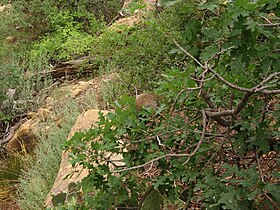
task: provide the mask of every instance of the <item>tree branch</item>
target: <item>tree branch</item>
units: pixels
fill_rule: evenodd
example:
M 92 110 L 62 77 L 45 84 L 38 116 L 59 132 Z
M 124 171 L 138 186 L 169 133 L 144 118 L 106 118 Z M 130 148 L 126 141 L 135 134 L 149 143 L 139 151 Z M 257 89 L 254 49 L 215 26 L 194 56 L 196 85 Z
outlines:
M 246 93 L 245 93 L 243 97 L 239 103 L 238 104 L 236 108 L 237 109 L 235 109 L 233 114 L 236 115 L 243 109 L 249 99 L 249 97 L 254 93 L 248 92 Z
M 266 83 L 272 80 L 273 78 L 278 76 L 279 74 L 280 76 L 280 72 L 276 72 L 270 75 L 262 81 L 259 85 L 262 86 Z
M 280 72 L 277 72 L 272 74 L 266 78 L 259 84 L 256 86 L 252 88 L 245 88 L 235 85 L 231 83 L 225 79 L 219 74 L 213 70 L 214 69 L 209 68 L 209 71 L 215 74 L 216 78 L 217 78 L 225 84 L 234 89 L 238 90 L 242 92 L 255 93 L 260 92 L 258 93 L 273 94 L 279 94 L 280 92 L 280 90 L 264 90 L 270 86 L 263 86 L 263 87 L 261 86 L 265 84 L 264 83 L 268 82 L 280 74 Z
M 249 99 L 252 94 L 257 93 L 261 93 L 269 95 L 276 94 L 280 94 L 280 90 L 266 90 L 271 86 L 264 85 L 280 74 L 280 72 L 276 72 L 268 76 L 264 80 L 254 87 L 250 88 L 246 88 L 233 84 L 224 78 L 218 73 L 211 68 L 208 64 L 207 60 L 204 65 L 187 51 L 182 47 L 173 39 L 174 43 L 186 54 L 192 59 L 201 67 L 205 70 L 201 75 L 200 79 L 195 78 L 191 78 L 197 83 L 200 88 L 200 93 L 204 100 L 213 111 L 206 111 L 208 117 L 213 118 L 219 124 L 222 126 L 227 127 L 230 123 L 226 120 L 221 117 L 231 115 L 237 115 L 245 106 Z M 209 71 L 219 80 L 228 86 L 234 89 L 245 93 L 243 97 L 234 111 L 231 104 L 229 110 L 221 111 L 216 111 L 218 110 L 207 93 L 203 87 L 203 83 L 213 78 L 211 77 L 208 79 L 204 79 L 204 77 Z M 220 54 L 234 47 L 230 47 L 230 48 L 223 50 L 216 54 Z M 210 58 L 211 61 L 215 56 L 215 55 Z
M 201 93 L 202 97 L 206 103 L 207 103 L 209 107 L 215 111 L 217 111 L 217 108 L 216 107 L 207 93 L 204 88 L 201 88 Z M 212 116 L 213 119 L 220 125 L 224 127 L 227 127 L 229 124 L 229 122 L 221 117 L 217 116 Z
M 192 59 L 201 67 L 204 69 L 206 73 L 209 71 L 215 75 L 215 77 L 221 81 L 228 86 L 234 89 L 238 90 L 242 92 L 249 92 L 254 93 L 259 92 L 267 94 L 276 94 L 280 93 L 280 90 L 264 90 L 269 86 L 265 87 L 262 87 L 263 85 L 271 80 L 280 74 L 280 72 L 277 72 L 272 74 L 266 78 L 259 84 L 255 87 L 251 88 L 245 88 L 235 85 L 231 83 L 227 80 L 225 79 L 219 74 L 210 67 L 206 62 L 204 66 L 201 62 L 200 62 L 193 56 L 183 48 L 173 39 L 174 43 L 185 53 Z M 222 51 L 218 53 L 221 53 L 225 51 L 225 50 Z M 232 47 L 231 47 L 227 49 L 234 48 Z
M 197 82 L 198 82 L 202 83 L 210 80 L 214 78 L 215 76 L 216 75 L 212 75 L 210 78 L 204 79 L 201 80 L 194 77 L 192 77 L 190 76 L 191 79 Z
M 275 27 L 280 26 L 280 23 L 270 23 L 268 24 L 258 24 L 258 26 L 272 27 Z
M 178 47 L 186 54 L 191 58 L 200 66 L 204 69 L 206 69 L 204 65 L 200 62 L 188 52 L 183 48 L 179 45 L 175 39 L 173 39 L 173 41 L 176 45 Z
M 225 84 L 230 87 L 234 89 L 238 90 L 242 92 L 255 92 L 255 88 L 250 88 L 252 89 L 245 88 L 235 85 L 231 83 L 225 79 L 219 74 L 215 71 L 213 69 L 209 68 L 209 71 L 213 73 L 216 77 L 217 78 Z
M 192 153 L 188 154 L 167 154 L 153 159 L 143 164 L 136 166 L 125 168 L 117 170 L 112 171 L 112 173 L 116 173 L 133 170 L 136 169 L 144 167 L 154 162 L 165 158 L 174 157 L 189 157 L 189 158 L 194 156 L 199 149 L 205 138 L 207 123 L 207 119 L 206 114 L 204 110 L 202 110 L 203 122 L 202 121 L 203 126 L 202 133 L 201 132 L 201 137 L 196 147 Z
M 280 94 L 280 90 L 263 90 L 262 92 L 265 94 L 270 95 Z
M 234 114 L 234 110 L 226 110 L 217 112 L 209 111 L 205 112 L 207 113 L 208 117 L 212 118 L 216 118 L 219 117 L 232 115 Z

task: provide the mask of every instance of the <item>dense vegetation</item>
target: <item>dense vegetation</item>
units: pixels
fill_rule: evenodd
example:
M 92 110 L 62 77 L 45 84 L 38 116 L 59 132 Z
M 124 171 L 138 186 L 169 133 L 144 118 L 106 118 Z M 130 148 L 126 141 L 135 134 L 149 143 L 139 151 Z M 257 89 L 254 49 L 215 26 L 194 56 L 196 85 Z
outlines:
M 1 1 L 1 4 L 8 4 L 4 11 L 0 13 L 0 42 L 1 48 L 0 59 L 0 159 L 0 208 L 5 209 L 9 208 L 16 209 L 13 200 L 15 200 L 15 188 L 19 189 L 18 203 L 22 209 L 42 209 L 44 205 L 44 200 L 54 181 L 58 170 L 62 149 L 61 145 L 66 138 L 78 114 L 83 109 L 75 103 L 68 93 L 58 94 L 56 92 L 58 82 L 53 81 L 52 78 L 45 77 L 42 73 L 51 70 L 53 65 L 62 61 L 68 60 L 87 55 L 90 41 L 94 35 L 107 24 L 108 20 L 115 16 L 121 6 L 120 1 L 92 1 L 85 6 L 86 1 L 79 1 L 78 6 L 75 2 L 63 1 Z M 52 128 L 48 133 L 36 133 L 38 144 L 35 158 L 25 153 L 7 157 L 5 147 L 2 141 L 9 135 L 9 129 L 21 119 L 26 117 L 27 112 L 35 110 L 42 105 L 42 101 L 51 94 L 58 102 L 52 112 L 60 116 L 68 116 L 60 128 L 55 125 L 55 118 L 39 126 Z M 61 95 L 65 98 L 63 102 L 68 104 L 60 105 Z M 96 11 L 91 11 L 90 7 L 97 5 Z M 72 44 L 79 41 L 79 48 Z M 90 100 L 87 104 L 96 107 Z M 89 41 L 81 44 L 80 39 Z M 60 78 L 66 82 L 68 78 Z M 74 53 L 73 49 L 78 50 Z
M 158 27 L 164 22 L 169 30 L 177 30 L 176 36 L 168 36 L 170 33 L 163 33 L 161 37 L 167 37 L 168 46 L 173 48 L 166 57 L 164 49 L 160 51 L 163 58 L 160 64 L 169 59 L 168 65 L 163 69 L 150 69 L 149 75 L 157 74 L 149 85 L 155 84 L 157 93 L 162 96 L 163 103 L 154 114 L 148 110 L 142 112 L 140 116 L 135 111 L 133 98 L 123 97 L 116 104 L 114 112 L 102 117 L 98 127 L 87 132 L 78 134 L 67 144 L 73 153 L 72 164 L 80 164 L 89 169 L 90 173 L 81 184 L 85 197 L 84 208 L 107 209 L 122 207 L 141 207 L 141 200 L 145 199 L 150 186 L 159 191 L 166 205 L 171 202 L 177 208 L 187 209 L 195 203 L 210 209 L 271 209 L 279 207 L 279 162 L 272 157 L 279 156 L 279 99 L 276 95 L 280 93 L 279 86 L 279 25 L 277 21 L 279 16 L 279 1 L 236 1 L 228 2 L 212 1 L 201 3 L 197 1 L 177 1 L 178 3 L 166 9 L 155 22 Z M 108 153 L 122 154 L 126 168 L 110 169 L 112 163 L 108 158 Z M 154 25 L 147 21 L 145 30 Z M 91 142 L 93 138 L 101 138 L 98 142 Z M 146 73 L 144 68 L 139 74 Z M 93 191 L 95 196 L 89 196 Z M 139 56 L 136 51 L 134 56 Z M 165 2 L 170 4 L 176 2 Z
M 1 111 L 3 124 L 15 116 L 14 97 L 11 102 L 6 94 L 8 90 L 22 85 L 29 90 L 21 89 L 27 100 L 31 91 L 37 91 L 43 85 L 41 79 L 33 76 L 25 83 L 19 72 L 33 71 L 34 76 L 52 64 L 85 56 L 93 56 L 92 63 L 98 67 L 96 74 L 115 72 L 119 75 L 111 86 L 105 88 L 103 94 L 107 101 L 111 103 L 115 111 L 106 116 L 100 115 L 100 122 L 98 126 L 84 133 L 78 133 L 66 144 L 66 148 L 71 150 L 71 160 L 73 165 L 80 164 L 89 169 L 90 173 L 77 188 L 82 189 L 84 197 L 57 209 L 112 209 L 116 208 L 155 209 L 163 205 L 179 209 L 187 209 L 194 206 L 211 209 L 278 209 L 280 205 L 279 167 L 279 119 L 280 115 L 279 98 L 280 89 L 279 76 L 280 0 L 246 0 L 224 1 L 215 0 L 205 1 L 190 0 L 160 1 L 159 11 L 143 18 L 142 22 L 132 27 L 121 26 L 118 30 L 111 30 L 106 26 L 117 13 L 112 11 L 118 1 L 70 1 L 71 5 L 65 1 L 38 1 L 20 1 L 14 1 L 15 10 L 14 18 L 4 19 L 5 26 L 12 21 L 11 30 L 18 22 L 17 15 L 22 15 L 26 18 L 19 24 L 22 28 L 21 38 L 12 45 L 12 51 L 1 52 L 2 65 L 0 73 L 4 75 L 0 96 L 9 108 Z M 161 106 L 154 112 L 148 109 L 142 110 L 139 114 L 135 110 L 134 90 L 138 92 L 155 91 L 161 98 Z M 108 158 L 108 153 L 121 154 L 126 167 L 117 167 Z M 132 12 L 139 8 L 143 8 L 143 1 L 133 1 L 130 6 Z M 1 30 L 1 38 L 8 36 L 7 30 Z M 3 50 L 8 44 L 2 43 Z M 91 142 L 98 137 L 99 142 Z M 22 97 L 20 93 L 16 97 Z

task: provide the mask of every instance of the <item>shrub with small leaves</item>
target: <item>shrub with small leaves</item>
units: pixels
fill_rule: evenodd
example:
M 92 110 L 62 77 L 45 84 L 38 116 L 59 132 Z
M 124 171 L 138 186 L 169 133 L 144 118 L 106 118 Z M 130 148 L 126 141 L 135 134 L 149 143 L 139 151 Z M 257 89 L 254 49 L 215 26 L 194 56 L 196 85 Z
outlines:
M 106 116 L 100 115 L 100 122 L 98 126 L 84 133 L 78 133 L 66 144 L 71 153 L 72 165 L 80 164 L 89 169 L 91 174 L 83 180 L 83 189 L 86 204 L 91 208 L 103 208 L 132 207 L 140 208 L 145 197 L 145 187 L 151 186 L 160 192 L 166 205 L 172 203 L 173 207 L 186 209 L 195 206 L 212 209 L 279 209 L 279 186 L 279 74 L 279 14 L 280 2 L 264 0 L 250 1 L 193 1 L 181 0 L 179 1 L 164 1 L 162 5 L 169 6 L 161 15 L 167 15 L 177 28 L 181 35 L 172 41 L 174 49 L 170 51 L 177 58 L 173 68 L 168 68 L 164 71 L 156 91 L 166 103 L 158 108 L 155 114 L 146 109 L 137 114 L 134 105 L 134 98 L 122 97 L 116 104 L 115 111 Z M 122 155 L 125 166 L 117 167 L 107 156 L 113 153 Z M 111 170 L 110 165 L 115 166 Z

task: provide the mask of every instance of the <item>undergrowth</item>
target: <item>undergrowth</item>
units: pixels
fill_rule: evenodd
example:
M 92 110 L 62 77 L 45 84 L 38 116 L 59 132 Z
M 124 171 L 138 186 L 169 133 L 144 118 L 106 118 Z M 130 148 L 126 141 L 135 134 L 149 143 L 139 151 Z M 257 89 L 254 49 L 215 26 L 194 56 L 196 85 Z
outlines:
M 36 209 L 43 209 L 45 204 L 44 203 L 48 193 L 53 185 L 58 171 L 61 159 L 61 156 L 63 149 L 62 145 L 66 140 L 71 128 L 74 124 L 77 117 L 80 111 L 75 101 L 68 100 L 66 105 L 60 101 L 56 105 L 55 113 L 63 119 L 61 125 L 57 126 L 55 121 L 48 121 L 44 123 L 40 123 L 40 132 L 36 134 L 38 142 L 34 157 L 26 161 L 27 166 L 23 168 L 23 173 L 19 180 L 17 202 L 21 209 L 25 210 Z
M 137 113 L 135 109 L 135 98 L 124 95 L 114 105 L 114 111 L 105 116 L 101 114 L 98 126 L 85 132 L 77 133 L 66 144 L 73 166 L 82 165 L 91 172 L 80 182 L 84 200 L 75 206 L 84 206 L 88 209 L 107 209 L 128 208 L 141 209 L 151 188 L 159 192 L 163 199 L 162 208 L 167 208 L 171 203 L 174 209 L 187 209 L 196 207 L 210 209 L 279 209 L 279 114 L 279 38 L 278 22 L 280 2 L 264 0 L 256 1 L 235 1 L 223 2 L 214 0 L 209 2 L 180 0 L 166 2 L 173 7 L 166 15 L 177 28 L 178 37 L 168 36 L 166 43 L 164 33 L 155 39 L 146 36 L 146 33 L 155 34 L 161 31 L 147 20 L 147 25 L 134 34 L 133 30 L 127 34 L 118 34 L 110 39 L 117 49 L 113 54 L 111 59 L 113 64 L 120 69 L 121 75 L 128 75 L 121 80 L 131 79 L 123 83 L 127 89 L 130 85 L 136 89 L 153 87 L 164 101 L 153 114 L 149 109 Z M 115 164 L 113 153 L 121 157 L 123 165 Z M 171 56 L 163 50 L 171 48 L 168 53 L 175 53 Z M 132 48 L 125 46 L 132 40 Z M 117 37 L 121 40 L 120 44 L 113 39 Z M 163 62 L 168 54 L 167 65 Z M 169 61 L 172 67 L 168 69 Z
M 119 208 L 140 208 L 150 186 L 165 199 L 161 202 L 166 205 L 171 204 L 176 208 L 188 208 L 194 203 L 204 208 L 215 209 L 270 209 L 279 207 L 279 172 L 279 130 L 279 59 L 279 1 L 260 0 L 254 1 L 200 1 L 192 0 L 160 1 L 162 12 L 158 14 L 142 17 L 142 22 L 131 27 L 121 26 L 116 29 L 106 27 L 109 8 L 102 8 L 103 15 L 93 10 L 94 21 L 88 9 L 100 8 L 96 0 L 90 6 L 83 0 L 78 5 L 76 1 L 40 1 L 42 6 L 38 5 L 39 1 L 33 1 L 29 9 L 29 1 L 19 1 L 18 16 L 23 15 L 25 21 L 20 27 L 20 41 L 1 46 L 15 50 L 19 46 L 25 46 L 22 54 L 12 54 L 6 50 L 0 53 L 3 64 L 3 86 L 0 96 L 9 108 L 0 117 L 7 121 L 14 116 L 14 104 L 16 100 L 7 95 L 7 91 L 22 84 L 20 92 L 24 96 L 30 90 L 42 89 L 42 81 L 35 77 L 26 87 L 20 74 L 29 70 L 36 75 L 42 70 L 48 69 L 48 65 L 85 56 L 94 57 L 90 62 L 99 68 L 92 71 L 97 74 L 112 73 L 116 75 L 107 86 L 105 82 L 101 91 L 105 96 L 106 101 L 110 103 L 120 98 L 114 107 L 116 111 L 101 117 L 98 127 L 76 135 L 67 144 L 67 148 L 72 150 L 72 164 L 81 164 L 90 170 L 90 174 L 81 183 L 85 202 L 80 205 L 90 208 L 102 209 Z M 61 152 L 60 145 L 68 130 L 67 125 L 64 133 L 56 130 L 46 138 L 38 148 L 38 156 L 21 180 L 20 203 L 23 209 L 42 208 L 44 198 L 54 179 L 59 160 L 54 156 Z M 156 90 L 165 103 L 157 109 L 155 116 L 147 110 L 136 114 L 134 107 L 134 98 L 129 96 L 119 97 L 125 93 L 131 96 L 149 90 Z M 126 167 L 117 169 L 113 173 L 108 166 L 112 163 L 106 158 L 106 152 L 122 154 Z M 14 28 L 20 22 L 17 18 L 4 20 Z M 131 11 L 143 6 L 140 1 L 133 1 Z M 2 41 L 8 34 L 6 25 L 1 34 Z M 89 162 L 90 158 L 101 163 L 96 167 Z M 87 145 L 94 137 L 99 137 L 100 141 Z M 150 166 L 153 173 L 146 173 L 144 166 Z M 49 162 L 53 157 L 53 169 L 50 173 Z M 35 29 L 36 33 L 31 36 L 30 27 Z M 31 46 L 25 45 L 30 40 L 34 41 Z M 45 156 L 49 149 L 52 158 Z M 58 134 L 61 142 L 56 140 Z M 16 34 L 15 28 L 11 31 Z M 107 165 L 101 164 L 107 161 Z
M 0 14 L 1 21 L 0 26 L 0 44 L 1 48 L 0 57 L 1 64 L 0 73 L 0 128 L 4 128 L 10 122 L 16 118 L 26 112 L 35 109 L 40 105 L 40 99 L 45 97 L 44 90 L 50 85 L 49 78 L 47 78 L 41 73 L 51 70 L 52 66 L 61 61 L 65 61 L 90 55 L 90 50 L 94 45 L 96 37 L 109 21 L 116 16 L 118 11 L 122 6 L 121 2 L 117 0 L 103 1 L 70 1 L 32 1 L 20 0 L 12 2 L 10 7 Z M 0 3 L 8 4 L 10 1 L 4 1 Z

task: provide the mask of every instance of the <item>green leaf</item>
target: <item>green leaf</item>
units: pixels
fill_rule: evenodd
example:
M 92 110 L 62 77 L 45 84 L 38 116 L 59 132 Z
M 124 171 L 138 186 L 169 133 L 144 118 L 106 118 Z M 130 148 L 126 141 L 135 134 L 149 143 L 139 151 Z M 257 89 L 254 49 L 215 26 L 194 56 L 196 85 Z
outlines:
M 277 183 L 275 184 L 267 184 L 265 188 L 271 195 L 272 193 L 273 198 L 277 200 L 279 203 L 280 201 L 279 189 L 280 185 Z
M 160 0 L 160 5 L 163 6 L 171 6 L 182 1 L 183 0 Z
M 66 200 L 66 196 L 67 194 L 63 192 L 60 193 L 52 197 L 52 202 L 54 206 L 58 206 L 59 205 L 64 204 L 65 200 Z
M 203 33 L 206 37 L 208 39 L 215 39 L 219 38 L 219 31 L 217 29 L 213 28 L 210 28 L 206 27 L 208 28 L 203 28 L 202 33 L 203 31 Z
M 215 45 L 211 45 L 211 46 L 205 48 L 204 52 L 201 53 L 200 58 L 202 60 L 205 62 L 214 56 L 219 52 L 219 48 Z

